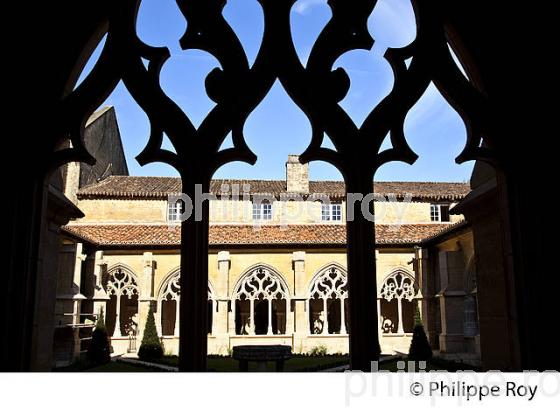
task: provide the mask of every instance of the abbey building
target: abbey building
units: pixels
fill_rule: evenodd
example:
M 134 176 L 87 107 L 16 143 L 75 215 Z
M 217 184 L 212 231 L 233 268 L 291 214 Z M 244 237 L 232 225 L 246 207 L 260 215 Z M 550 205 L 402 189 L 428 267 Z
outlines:
M 208 354 L 227 354 L 233 346 L 244 344 L 279 344 L 291 346 L 294 353 L 305 353 L 316 347 L 324 347 L 331 353 L 348 352 L 348 327 L 345 218 L 347 198 L 343 181 L 309 181 L 308 165 L 300 163 L 297 156 L 288 156 L 286 164 L 286 178 L 281 180 L 214 180 L 211 185 L 208 302 Z M 179 329 L 178 315 L 180 262 L 180 218 L 185 209 L 184 201 L 175 199 L 181 192 L 180 178 L 129 176 L 123 155 L 113 154 L 121 139 L 109 132 L 107 142 L 111 149 L 110 165 L 96 169 L 70 164 L 63 171 L 61 189 L 83 214 L 63 227 L 57 281 L 53 362 L 61 364 L 70 362 L 86 350 L 92 322 L 103 310 L 114 354 L 133 353 L 139 345 L 148 310 L 152 306 L 156 316 L 156 326 L 168 353 L 177 354 Z M 375 182 L 376 249 L 370 250 L 377 261 L 377 294 L 370 295 L 377 300 L 379 316 L 370 320 L 380 329 L 380 344 L 383 353 L 408 352 L 416 311 L 421 317 L 433 348 L 445 354 L 459 354 L 476 361 L 479 349 L 472 233 L 454 208 L 470 191 L 468 183 Z M 107 110 L 93 121 L 105 121 L 104 132 L 111 129 L 113 110 Z

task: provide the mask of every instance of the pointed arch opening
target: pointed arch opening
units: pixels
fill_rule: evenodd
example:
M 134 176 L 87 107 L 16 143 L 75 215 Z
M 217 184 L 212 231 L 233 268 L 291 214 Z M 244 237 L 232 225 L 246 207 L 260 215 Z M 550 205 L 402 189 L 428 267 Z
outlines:
M 162 336 L 168 336 L 179 337 L 180 332 L 179 319 L 179 309 L 181 296 L 180 277 L 180 269 L 175 269 L 163 280 L 157 293 L 157 308 L 156 306 L 157 317 L 156 324 L 157 322 L 158 333 Z M 208 282 L 208 297 L 207 301 L 208 305 L 208 324 L 207 333 L 212 334 L 213 315 L 215 308 L 215 293 L 210 282 Z
M 381 330 L 383 334 L 388 334 L 395 333 L 399 334 L 412 333 L 414 325 L 414 317 L 416 305 L 416 299 L 418 292 L 418 288 L 413 275 L 405 270 L 399 269 L 393 272 L 386 277 L 381 285 L 379 293 L 380 303 L 380 316 Z
M 240 279 L 234 289 L 232 304 L 234 310 L 235 324 L 235 334 L 240 335 L 271 335 L 286 334 L 287 313 L 289 306 L 289 293 L 287 283 L 279 272 L 267 265 L 258 265 L 248 270 Z
M 137 276 L 131 268 L 122 264 L 118 264 L 108 269 L 104 281 L 104 286 L 110 299 L 107 302 L 106 323 L 108 334 L 115 338 L 133 335 L 136 335 L 138 327 L 138 299 L 139 293 L 138 280 Z
M 345 269 L 336 264 L 332 264 L 318 271 L 311 283 L 309 293 L 308 306 L 310 330 L 310 334 L 347 334 L 348 320 L 348 301 L 347 274 Z

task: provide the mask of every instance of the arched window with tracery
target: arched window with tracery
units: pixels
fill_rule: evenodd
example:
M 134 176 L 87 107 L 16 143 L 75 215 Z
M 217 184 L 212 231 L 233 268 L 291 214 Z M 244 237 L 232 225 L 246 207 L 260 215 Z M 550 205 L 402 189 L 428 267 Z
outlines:
M 239 335 L 262 335 L 285 334 L 288 303 L 288 288 L 286 283 L 276 271 L 266 266 L 259 266 L 250 270 L 244 275 L 235 288 L 232 303 L 234 309 L 235 325 L 235 332 Z
M 110 298 L 107 304 L 106 322 L 108 333 L 115 337 L 121 337 L 136 334 L 138 323 L 138 285 L 137 278 L 131 269 L 124 266 L 115 266 L 107 271 L 105 287 Z
M 413 332 L 414 322 L 414 316 L 416 304 L 417 287 L 414 277 L 410 274 L 402 270 L 397 270 L 386 277 L 381 287 L 380 294 L 381 301 L 380 305 L 381 309 L 381 329 L 383 333 L 396 333 L 401 334 Z
M 156 312 L 157 312 L 157 321 L 158 333 L 163 336 L 173 336 L 178 337 L 180 329 L 179 324 L 179 310 L 181 294 L 180 282 L 180 271 L 178 270 L 167 277 L 162 284 L 158 293 Z M 215 301 L 211 287 L 209 283 L 208 288 L 208 326 L 207 333 L 211 334 Z
M 337 266 L 333 265 L 322 270 L 316 275 L 311 284 L 308 305 L 310 331 L 313 334 L 347 334 L 348 315 L 347 296 L 348 298 L 347 283 L 347 276 L 345 270 Z

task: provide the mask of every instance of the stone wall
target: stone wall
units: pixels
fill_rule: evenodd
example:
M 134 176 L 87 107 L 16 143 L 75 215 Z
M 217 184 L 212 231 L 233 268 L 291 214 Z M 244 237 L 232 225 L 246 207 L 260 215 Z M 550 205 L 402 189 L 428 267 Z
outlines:
M 451 354 L 458 355 L 472 362 L 480 363 L 480 350 L 478 334 L 465 334 L 465 311 L 467 300 L 472 297 L 476 305 L 477 296 L 476 271 L 476 261 L 474 255 L 474 240 L 472 230 L 467 228 L 462 229 L 418 251 L 416 263 L 417 279 L 421 284 L 422 295 L 421 300 L 423 323 L 430 342 L 433 348 L 437 348 L 442 354 Z
M 311 250 L 289 249 L 281 250 L 275 249 L 211 250 L 209 257 L 209 279 L 215 301 L 213 330 L 209 338 L 209 354 L 226 354 L 231 347 L 239 344 L 264 343 L 290 344 L 296 352 L 307 352 L 315 346 L 325 346 L 330 353 L 348 352 L 348 338 L 346 334 L 330 334 L 324 335 L 310 334 L 307 307 L 307 300 L 314 277 L 325 268 L 329 266 L 340 266 L 344 271 L 346 264 L 346 254 L 344 249 L 329 249 Z M 235 334 L 230 304 L 237 284 L 246 272 L 257 266 L 265 266 L 270 268 L 281 277 L 288 287 L 288 297 L 291 301 L 289 315 L 289 331 L 285 334 L 243 336 Z M 140 317 L 147 313 L 147 304 L 143 308 L 142 299 L 157 305 L 157 301 L 168 278 L 179 270 L 180 260 L 178 250 L 165 250 L 143 249 L 135 251 L 104 251 L 103 256 L 106 272 L 118 266 L 125 266 L 133 272 L 140 287 Z M 372 252 L 372 257 L 377 256 L 377 281 L 380 287 L 387 276 L 396 270 L 407 271 L 413 276 L 411 262 L 414 256 L 414 250 L 407 248 L 399 249 L 395 248 Z M 410 340 L 408 335 L 385 334 L 381 336 L 382 352 L 406 351 Z M 128 347 L 128 338 L 124 336 L 113 340 L 113 347 L 116 353 L 124 353 Z M 172 336 L 164 336 L 164 343 L 169 353 L 177 353 L 177 338 Z M 151 279 L 146 277 L 146 260 L 148 256 L 152 262 L 148 270 Z M 149 282 L 150 292 L 144 289 Z M 139 320 L 141 324 L 146 320 L 142 316 Z
M 129 199 L 80 199 L 78 205 L 86 215 L 79 223 L 95 223 L 99 222 L 108 223 L 167 223 L 167 201 L 163 200 Z M 430 223 L 430 202 L 412 202 L 408 203 L 396 202 L 375 202 L 376 223 L 383 224 L 412 223 Z M 286 201 L 274 201 L 272 209 L 272 219 L 268 221 L 257 221 L 264 224 L 325 223 L 321 218 L 321 203 L 317 201 Z M 252 210 L 252 201 L 214 200 L 210 202 L 210 222 L 215 223 L 253 223 Z M 451 215 L 451 223 L 457 222 L 463 219 L 461 215 Z M 342 215 L 346 214 L 346 203 L 342 201 Z M 328 223 L 345 223 L 342 221 L 334 221 Z

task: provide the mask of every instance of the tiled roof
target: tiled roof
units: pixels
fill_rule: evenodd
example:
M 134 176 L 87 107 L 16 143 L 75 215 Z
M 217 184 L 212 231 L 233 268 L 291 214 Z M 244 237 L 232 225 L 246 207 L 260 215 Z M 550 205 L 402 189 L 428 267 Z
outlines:
M 464 219 L 452 224 L 449 224 L 444 228 L 428 236 L 421 241 L 422 245 L 436 242 L 450 235 L 458 233 L 457 232 L 469 227 L 469 223 Z
M 96 184 L 81 188 L 78 192 L 78 199 L 107 198 L 165 198 L 171 194 L 177 194 L 181 192 L 181 182 L 180 178 L 166 177 L 111 176 Z M 394 194 L 400 199 L 409 194 L 415 199 L 444 200 L 461 200 L 470 190 L 469 185 L 465 183 L 443 182 L 375 182 L 373 191 L 383 195 Z M 247 192 L 251 194 L 270 194 L 277 196 L 286 194 L 286 183 L 282 180 L 223 180 L 213 180 L 211 184 L 211 193 L 219 195 L 227 184 L 226 194 L 231 195 L 232 186 L 236 185 L 241 196 L 245 192 L 244 186 L 251 187 Z M 342 181 L 310 181 L 310 194 L 323 194 L 340 198 L 345 195 L 345 187 Z
M 318 224 L 314 225 L 264 225 L 257 229 L 252 225 L 210 225 L 209 240 L 210 245 L 344 245 L 346 241 L 346 229 L 344 225 L 338 224 Z M 74 224 L 62 228 L 68 233 L 95 245 L 106 246 L 161 246 L 180 245 L 180 225 L 157 225 L 135 224 L 109 225 L 88 225 Z M 393 225 L 376 225 L 376 244 L 415 244 L 420 242 L 425 238 L 430 237 L 447 228 L 448 224 L 397 224 Z

